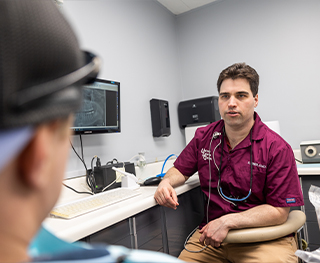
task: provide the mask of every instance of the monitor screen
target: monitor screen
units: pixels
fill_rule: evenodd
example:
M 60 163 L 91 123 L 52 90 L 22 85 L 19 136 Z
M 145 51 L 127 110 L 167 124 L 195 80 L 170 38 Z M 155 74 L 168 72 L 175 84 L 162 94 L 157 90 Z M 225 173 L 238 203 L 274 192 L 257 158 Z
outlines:
M 92 84 L 84 86 L 83 93 L 82 107 L 75 115 L 75 119 L 73 127 L 71 127 L 75 134 L 84 134 L 107 133 L 111 133 L 120 132 L 120 82 L 100 79 L 96 79 L 96 81 Z

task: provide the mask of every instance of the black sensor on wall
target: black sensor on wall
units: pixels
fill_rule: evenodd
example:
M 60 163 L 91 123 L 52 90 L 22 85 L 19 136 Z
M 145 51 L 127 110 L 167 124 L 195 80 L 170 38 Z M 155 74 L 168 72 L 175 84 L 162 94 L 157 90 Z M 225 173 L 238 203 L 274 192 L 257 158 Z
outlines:
M 169 105 L 168 101 L 157 99 L 151 99 L 150 101 L 150 105 L 151 117 L 152 127 L 153 137 L 166 137 L 170 135 L 171 133 L 170 124 L 169 109 Z
M 94 83 L 83 87 L 83 99 L 81 108 L 75 115 L 75 119 L 73 127 L 71 127 L 75 134 L 85 134 L 108 133 L 120 133 L 120 82 L 111 80 L 97 79 Z

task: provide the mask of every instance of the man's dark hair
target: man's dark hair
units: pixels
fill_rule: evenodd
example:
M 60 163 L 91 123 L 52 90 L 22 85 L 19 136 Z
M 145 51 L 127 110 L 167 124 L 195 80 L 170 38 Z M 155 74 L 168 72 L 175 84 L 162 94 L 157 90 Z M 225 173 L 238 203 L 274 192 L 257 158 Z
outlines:
M 254 97 L 258 94 L 259 78 L 259 76 L 255 70 L 255 69 L 244 63 L 236 63 L 232 65 L 223 70 L 220 74 L 217 83 L 217 87 L 219 94 L 222 82 L 227 79 L 231 79 L 235 80 L 240 78 L 245 79 L 249 82 L 251 91 Z

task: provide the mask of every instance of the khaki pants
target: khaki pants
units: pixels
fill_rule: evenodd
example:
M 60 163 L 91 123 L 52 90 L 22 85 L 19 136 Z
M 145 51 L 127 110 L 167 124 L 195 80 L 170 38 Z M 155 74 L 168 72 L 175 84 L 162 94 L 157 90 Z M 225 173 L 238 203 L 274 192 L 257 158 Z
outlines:
M 198 253 L 189 252 L 185 249 L 180 253 L 179 259 L 190 262 L 217 263 L 293 263 L 298 263 L 298 258 L 293 254 L 297 249 L 296 241 L 294 237 L 285 237 L 276 240 L 256 243 L 236 244 L 232 244 L 222 243 L 219 248 L 214 248 L 210 246 Z M 204 247 L 198 242 L 201 235 L 198 229 L 191 237 L 187 243 L 186 247 L 188 250 L 195 251 L 201 250 Z

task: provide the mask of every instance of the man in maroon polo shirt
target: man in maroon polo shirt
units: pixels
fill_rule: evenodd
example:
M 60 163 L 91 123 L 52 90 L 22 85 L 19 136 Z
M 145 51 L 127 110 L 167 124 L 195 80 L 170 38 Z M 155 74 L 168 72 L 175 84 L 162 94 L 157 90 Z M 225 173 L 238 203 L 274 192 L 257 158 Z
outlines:
M 303 199 L 293 152 L 289 144 L 262 122 L 259 116 L 254 110 L 258 103 L 258 94 L 259 76 L 253 68 L 243 63 L 237 63 L 223 70 L 220 74 L 217 84 L 219 95 L 219 109 L 222 119 L 207 126 L 197 129 L 194 137 L 180 155 L 159 185 L 155 195 L 156 201 L 161 205 L 175 209 L 179 204 L 174 187 L 181 185 L 197 171 L 199 175 L 201 188 L 209 202 L 205 205 L 206 214 L 197 231 L 193 234 L 179 258 L 186 261 L 205 262 L 234 262 L 238 263 L 263 262 L 273 263 L 288 262 L 297 262 L 297 257 L 293 254 L 297 248 L 295 240 L 293 235 L 266 242 L 243 244 L 228 244 L 223 242 L 229 230 L 256 227 L 269 226 L 284 223 L 287 219 L 290 207 L 303 205 Z

